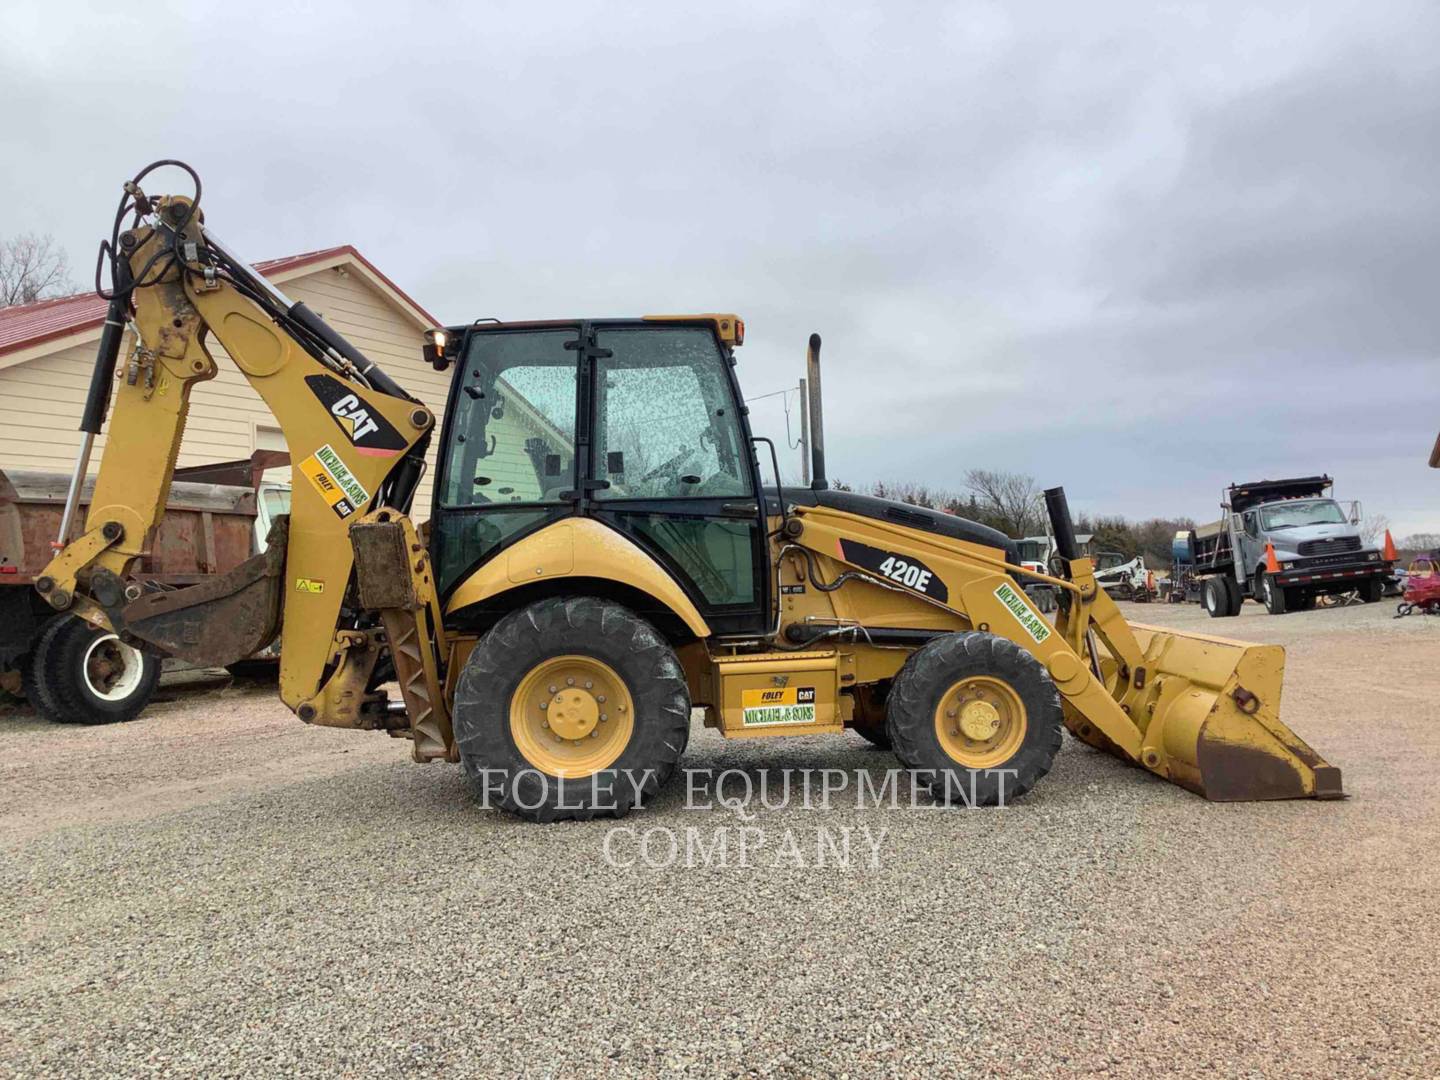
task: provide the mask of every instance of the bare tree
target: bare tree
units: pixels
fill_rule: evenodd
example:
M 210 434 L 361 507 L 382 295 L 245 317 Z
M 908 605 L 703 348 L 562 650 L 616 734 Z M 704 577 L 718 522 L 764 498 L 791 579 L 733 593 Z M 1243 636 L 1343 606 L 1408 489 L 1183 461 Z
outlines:
M 1357 528 L 1366 544 L 1372 546 L 1379 546 L 1384 534 L 1390 527 L 1390 522 L 1387 516 L 1380 514 L 1366 515 L 1361 521 L 1357 523 Z
M 965 486 L 971 491 L 985 516 L 1012 537 L 1022 537 L 1038 530 L 1041 523 L 1038 501 L 1039 493 L 1033 477 L 1028 475 L 983 469 L 973 469 L 966 471 Z
M 1440 549 L 1440 533 L 1416 533 L 1406 536 L 1398 545 L 1400 552 L 1423 553 Z
M 9 239 L 0 239 L 0 308 L 31 303 L 38 300 L 75 291 L 75 286 L 69 276 L 68 257 L 52 236 L 24 233 Z

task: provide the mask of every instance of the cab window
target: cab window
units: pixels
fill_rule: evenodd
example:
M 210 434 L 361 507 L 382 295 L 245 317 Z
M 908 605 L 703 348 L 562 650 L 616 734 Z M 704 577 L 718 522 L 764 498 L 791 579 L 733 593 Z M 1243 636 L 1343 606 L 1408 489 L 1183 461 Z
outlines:
M 560 502 L 560 493 L 575 489 L 576 352 L 565 345 L 578 337 L 574 330 L 475 333 L 463 359 L 464 368 L 453 392 L 456 396 L 441 501 L 446 508 L 465 508 Z
M 595 476 L 610 485 L 596 492 L 598 499 L 723 498 L 752 495 L 738 415 L 725 366 L 728 362 L 711 332 L 703 328 L 614 328 L 597 333 L 597 345 L 612 354 L 597 360 Z

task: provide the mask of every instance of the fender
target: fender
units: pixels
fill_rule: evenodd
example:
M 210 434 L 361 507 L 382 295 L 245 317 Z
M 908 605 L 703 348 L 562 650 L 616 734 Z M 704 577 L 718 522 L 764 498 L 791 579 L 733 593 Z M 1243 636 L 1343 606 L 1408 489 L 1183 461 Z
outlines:
M 557 522 L 522 539 L 479 568 L 453 591 L 446 606 L 446 615 L 530 582 L 567 577 L 604 579 L 630 586 L 660 601 L 673 611 L 697 637 L 708 638 L 713 633 L 700 613 L 666 570 L 640 547 L 615 530 L 592 519 L 576 517 Z

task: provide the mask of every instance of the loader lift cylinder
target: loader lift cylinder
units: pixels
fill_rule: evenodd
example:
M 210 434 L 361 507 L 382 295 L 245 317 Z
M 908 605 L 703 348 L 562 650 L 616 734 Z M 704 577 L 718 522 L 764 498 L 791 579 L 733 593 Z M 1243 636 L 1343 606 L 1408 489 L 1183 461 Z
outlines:
M 809 339 L 807 354 L 807 378 L 809 398 L 809 431 L 812 468 L 810 487 L 814 490 L 827 490 L 829 486 L 826 473 L 820 364 L 821 336 L 813 332 Z

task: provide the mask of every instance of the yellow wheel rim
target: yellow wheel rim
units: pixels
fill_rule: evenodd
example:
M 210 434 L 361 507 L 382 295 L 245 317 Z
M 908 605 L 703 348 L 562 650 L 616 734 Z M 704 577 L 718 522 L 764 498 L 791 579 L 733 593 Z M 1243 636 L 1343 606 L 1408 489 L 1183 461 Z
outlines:
M 548 775 L 569 779 L 589 776 L 614 764 L 629 743 L 634 729 L 634 702 L 627 685 L 613 669 L 595 658 L 579 655 L 564 655 L 541 662 L 526 674 L 510 701 L 510 732 L 518 750 L 533 767 Z
M 941 697 L 934 714 L 936 733 L 941 747 L 949 757 L 965 768 L 980 769 L 997 767 L 1010 759 L 1018 750 L 1024 739 L 1027 727 L 1026 709 L 1017 692 L 1005 681 L 991 676 L 969 676 L 954 683 Z

